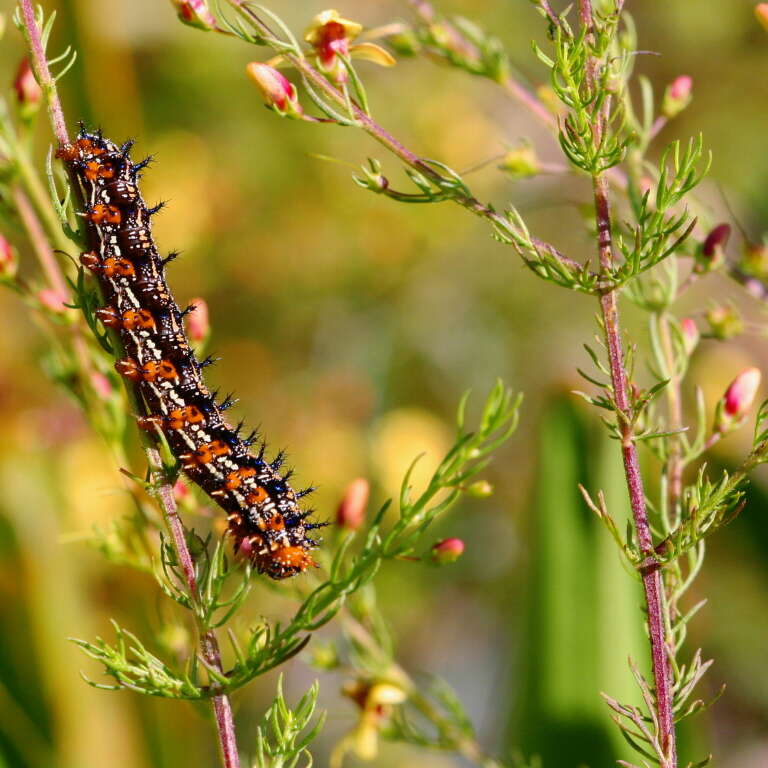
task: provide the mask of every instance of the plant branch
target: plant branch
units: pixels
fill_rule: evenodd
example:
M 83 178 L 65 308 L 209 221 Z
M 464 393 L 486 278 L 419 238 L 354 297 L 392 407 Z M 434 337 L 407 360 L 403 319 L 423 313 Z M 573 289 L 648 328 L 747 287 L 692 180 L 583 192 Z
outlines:
M 143 434 L 142 439 L 155 484 L 155 491 L 161 506 L 165 522 L 171 535 L 173 546 L 183 571 L 190 596 L 195 602 L 199 602 L 199 591 L 194 563 L 187 544 L 184 527 L 178 513 L 172 487 L 163 468 L 161 457 L 150 435 Z M 33 5 L 31 0 L 19 0 L 23 32 L 29 47 L 32 67 L 45 96 L 52 129 L 60 145 L 69 144 L 69 137 L 63 111 L 58 95 L 55 81 L 51 75 Z M 239 768 L 240 764 L 231 705 L 226 694 L 213 697 L 213 705 L 223 768 Z M 203 626 L 198 617 L 201 653 L 208 666 L 223 675 L 219 646 L 213 631 Z M 140 395 L 133 384 L 128 389 L 129 400 L 136 413 L 142 413 L 144 409 Z M 74 196 L 79 196 L 79 185 L 73 183 L 72 188 Z M 51 267 L 50 261 L 46 259 L 43 265 L 48 271 Z
M 653 538 L 650 526 L 637 448 L 634 440 L 633 411 L 630 399 L 628 377 L 625 367 L 618 308 L 618 291 L 606 290 L 599 298 L 608 354 L 611 380 L 622 447 L 622 455 L 631 508 L 639 547 L 644 557 L 641 573 L 647 609 L 658 726 L 660 737 L 662 768 L 677 768 L 675 739 L 672 682 L 668 653 L 665 602 L 661 569 L 655 557 Z M 600 269 L 606 274 L 611 274 L 614 263 L 611 217 L 607 181 L 603 172 L 593 174 L 593 188 Z M 590 0 L 579 0 L 579 15 L 581 23 L 588 36 L 593 36 L 593 18 Z M 593 133 L 594 146 L 599 145 L 607 126 L 607 117 L 610 107 L 607 98 L 605 107 L 596 117 Z M 587 64 L 589 79 L 593 79 L 599 63 L 592 55 Z
M 407 165 L 417 171 L 439 187 L 446 181 L 427 161 L 408 149 L 398 140 L 335 87 L 303 57 L 286 51 L 283 56 L 293 67 L 315 87 L 344 111 L 350 111 L 352 116 L 363 130 Z M 506 217 L 498 213 L 492 206 L 483 203 L 471 195 L 458 192 L 450 196 L 452 200 L 476 215 L 489 221 L 503 232 L 509 228 L 509 223 Z M 274 38 L 274 34 L 270 28 L 248 4 L 245 0 L 227 0 L 230 4 L 237 8 L 253 25 L 261 34 L 269 38 Z M 566 267 L 579 272 L 583 270 L 582 265 L 561 253 L 551 244 L 532 238 L 536 247 L 551 253 Z

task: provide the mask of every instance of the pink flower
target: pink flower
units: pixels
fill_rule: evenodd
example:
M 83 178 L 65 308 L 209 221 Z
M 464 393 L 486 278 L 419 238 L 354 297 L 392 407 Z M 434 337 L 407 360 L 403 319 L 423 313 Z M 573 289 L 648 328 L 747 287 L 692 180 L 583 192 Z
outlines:
M 187 329 L 191 340 L 196 343 L 201 343 L 206 340 L 210 332 L 208 305 L 202 298 L 195 298 L 189 302 L 195 308 L 186 316 Z
M 13 85 L 17 95 L 17 99 L 20 106 L 25 117 L 29 117 L 37 111 L 42 100 L 42 91 L 36 80 L 28 59 L 25 57 L 20 63 Z
M 431 549 L 431 555 L 434 563 L 441 565 L 453 563 L 459 559 L 463 553 L 465 548 L 464 542 L 460 539 L 456 538 L 449 538 L 440 541 L 434 544 Z
M 280 72 L 267 64 L 256 62 L 252 62 L 247 65 L 246 70 L 248 76 L 259 88 L 268 106 L 274 109 L 280 114 L 290 116 L 300 116 L 304 113 L 298 101 L 296 90 L 292 83 Z
M 208 7 L 206 0 L 172 0 L 173 5 L 176 7 L 178 17 L 186 24 L 204 30 L 213 30 L 217 29 L 216 19 Z
M 700 339 L 700 333 L 697 325 L 693 318 L 687 317 L 680 320 L 680 327 L 682 334 L 684 350 L 689 357 L 697 346 Z
M 680 75 L 667 86 L 665 92 L 661 110 L 663 115 L 668 118 L 673 118 L 685 109 L 690 103 L 692 99 L 692 89 L 693 81 L 691 77 L 686 75 Z
M 365 519 L 370 489 L 368 481 L 363 478 L 357 478 L 349 484 L 338 508 L 336 517 L 337 525 L 348 530 L 356 530 L 361 527 Z
M 734 380 L 728 388 L 723 399 L 725 415 L 737 419 L 745 415 L 752 406 L 761 382 L 761 373 L 759 369 L 752 367 L 741 372 Z
M 52 289 L 44 289 L 38 292 L 37 297 L 42 305 L 52 312 L 59 314 L 65 313 L 67 309 L 66 303 L 70 298 L 59 291 Z

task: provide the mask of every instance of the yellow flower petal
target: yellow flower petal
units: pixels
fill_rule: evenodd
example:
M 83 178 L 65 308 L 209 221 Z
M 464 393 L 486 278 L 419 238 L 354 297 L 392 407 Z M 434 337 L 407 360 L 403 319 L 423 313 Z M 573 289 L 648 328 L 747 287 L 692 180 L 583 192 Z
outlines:
M 383 48 L 373 43 L 367 42 L 350 46 L 350 53 L 352 58 L 367 60 L 385 67 L 390 67 L 396 64 L 395 58 L 387 51 Z

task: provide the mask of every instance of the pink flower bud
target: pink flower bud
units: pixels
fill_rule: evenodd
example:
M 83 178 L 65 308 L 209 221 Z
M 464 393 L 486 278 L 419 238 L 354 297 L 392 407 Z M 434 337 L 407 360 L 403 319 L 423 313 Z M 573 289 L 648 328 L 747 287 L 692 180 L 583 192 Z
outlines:
M 56 289 L 44 289 L 38 292 L 37 297 L 41 304 L 49 310 L 57 314 L 64 314 L 67 309 L 66 304 L 70 298 Z
M 680 327 L 682 335 L 684 348 L 687 355 L 690 356 L 698 345 L 700 338 L 700 333 L 695 321 L 689 317 L 685 317 L 680 322 Z
M 17 99 L 22 111 L 23 117 L 29 117 L 37 112 L 41 103 L 43 94 L 41 89 L 36 80 L 28 59 L 25 57 L 20 63 L 13 85 L 17 95 Z
M 768 3 L 760 3 L 755 6 L 755 15 L 760 24 L 763 26 L 766 31 L 768 31 Z
M 725 260 L 725 255 L 724 250 L 730 236 L 731 230 L 730 225 L 724 223 L 716 226 L 707 235 L 696 254 L 696 259 L 694 269 L 699 274 L 707 273 L 722 266 Z
M 726 222 L 718 225 L 709 232 L 702 245 L 702 255 L 709 259 L 713 259 L 716 255 L 727 243 L 731 233 L 731 227 Z
M 283 74 L 269 65 L 257 62 L 252 62 L 247 65 L 246 70 L 248 76 L 259 88 L 268 106 L 274 109 L 281 115 L 292 116 L 301 116 L 304 112 L 299 103 L 295 87 Z
M 194 298 L 189 303 L 195 307 L 186 317 L 187 328 L 191 341 L 198 343 L 205 342 L 210 332 L 208 304 L 201 298 Z
M 177 480 L 173 488 L 174 496 L 177 502 L 181 504 L 189 500 L 191 496 L 191 493 L 187 485 L 181 480 Z
M 15 276 L 18 266 L 16 253 L 14 248 L 4 236 L 0 233 L 0 280 L 4 278 L 11 279 Z
M 692 99 L 692 88 L 693 82 L 691 77 L 686 75 L 681 75 L 669 84 L 665 92 L 661 110 L 663 115 L 668 118 L 674 118 L 687 107 Z
M 210 31 L 217 29 L 216 19 L 208 7 L 206 0 L 171 0 L 177 11 L 177 14 L 181 21 L 196 28 Z
M 461 539 L 455 538 L 449 538 L 440 541 L 434 544 L 431 549 L 431 553 L 432 561 L 439 565 L 451 564 L 458 560 L 464 552 L 465 545 Z
M 337 525 L 348 530 L 356 530 L 361 527 L 365 519 L 370 489 L 368 481 L 363 478 L 357 478 L 349 484 L 338 508 L 336 517 Z
M 761 382 L 761 373 L 759 369 L 752 367 L 741 372 L 734 380 L 728 388 L 723 398 L 725 414 L 732 418 L 740 418 L 748 412 L 754 401 Z
M 113 391 L 112 386 L 108 378 L 103 374 L 97 371 L 91 373 L 90 378 L 90 382 L 93 389 L 98 396 L 105 400 L 111 398 Z

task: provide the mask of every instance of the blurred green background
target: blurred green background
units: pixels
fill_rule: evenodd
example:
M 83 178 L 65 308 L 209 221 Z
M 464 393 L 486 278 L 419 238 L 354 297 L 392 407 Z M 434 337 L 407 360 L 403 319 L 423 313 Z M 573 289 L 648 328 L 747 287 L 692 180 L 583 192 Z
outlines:
M 432 462 L 451 444 L 453 408 L 468 387 L 480 398 L 499 376 L 527 394 L 520 429 L 487 473 L 498 492 L 489 500 L 465 502 L 443 520 L 433 536 L 459 536 L 467 542 L 466 556 L 449 570 L 390 564 L 381 575 L 381 605 L 398 640 L 399 658 L 409 669 L 441 674 L 460 692 L 490 752 L 539 752 L 546 767 L 606 766 L 627 755 L 597 693 L 634 699 L 626 657 L 644 658 L 638 594 L 605 534 L 585 508 L 574 486 L 604 487 L 619 518 L 626 498 L 616 454 L 590 412 L 568 391 L 581 385 L 574 372 L 594 331 L 592 302 L 537 281 L 482 223 L 451 204 L 406 207 L 371 195 L 351 184 L 350 170 L 370 156 L 382 158 L 393 182 L 402 178 L 396 165 L 358 131 L 282 120 L 265 110 L 243 67 L 265 51 L 183 27 L 164 0 L 70 0 L 59 3 L 53 51 L 73 42 L 81 56 L 61 88 L 70 124 L 82 118 L 116 140 L 131 136 L 158 160 L 145 178 L 146 198 L 171 201 L 154 228 L 161 247 L 184 251 L 169 275 L 179 300 L 203 295 L 211 307 L 213 351 L 222 358 L 208 379 L 240 396 L 239 412 L 288 452 L 300 481 L 319 485 L 313 501 L 321 516 L 331 517 L 346 484 L 358 475 L 372 479 L 374 505 L 393 493 L 409 461 L 423 450 Z M 90 689 L 77 673 L 100 674 L 65 638 L 110 635 L 109 616 L 144 635 L 159 630 L 170 607 L 150 579 L 107 563 L 83 542 L 94 525 L 107 526 L 128 504 L 114 466 L 73 405 L 42 372 L 43 339 L 16 296 L 0 292 L 0 484 L 0 767 L 196 768 L 215 764 L 214 742 L 207 721 L 191 706 Z M 638 57 L 637 68 L 651 78 L 658 98 L 675 75 L 690 74 L 694 81 L 694 103 L 662 133 L 662 141 L 703 131 L 715 161 L 701 195 L 715 220 L 726 218 L 724 195 L 753 239 L 760 237 L 768 213 L 766 137 L 768 37 L 755 21 L 749 1 L 679 0 L 632 4 L 642 49 L 660 53 Z M 768 766 L 768 523 L 764 474 L 756 478 L 747 512 L 711 542 L 707 566 L 690 599 L 711 600 L 691 629 L 690 647 L 717 659 L 701 690 L 709 696 L 728 684 L 721 702 L 682 733 L 684 762 L 713 750 L 723 768 Z M 461 169 L 472 167 L 528 136 L 546 161 L 560 160 L 553 140 L 491 84 L 422 60 L 406 60 L 390 71 L 362 65 L 375 116 L 413 150 Z M 581 260 L 592 248 L 576 208 L 590 193 L 584 180 L 553 177 L 511 182 L 491 165 L 466 176 L 480 198 L 519 206 L 539 234 Z M 541 21 L 526 0 L 453 0 L 440 7 L 472 17 L 503 40 L 522 76 L 534 85 L 543 74 L 530 51 L 530 39 L 542 37 Z M 703 342 L 693 372 L 713 404 L 733 376 L 748 363 L 766 369 L 766 341 L 755 331 L 725 345 Z M 354 705 L 339 696 L 340 678 L 321 675 L 322 702 L 331 715 L 317 747 L 317 765 L 326 766 L 328 749 L 355 721 Z M 276 681 L 268 675 L 235 699 L 242 747 L 247 751 Z M 357 0 L 337 9 L 371 27 L 409 14 L 405 3 Z M 713 281 L 691 294 L 688 313 L 702 312 L 709 298 L 734 298 L 759 324 L 763 310 L 730 283 Z M 433 768 L 460 764 L 451 757 L 385 745 L 378 765 Z M 283 0 L 270 5 L 299 32 L 324 3 Z M 10 84 L 24 48 L 9 19 L 0 55 L 3 82 Z M 317 674 L 298 658 L 286 669 L 290 695 L 304 689 Z M 728 438 L 713 458 L 726 466 L 744 451 L 747 434 Z M 275 598 L 257 589 L 251 612 L 270 616 Z M 646 337 L 638 317 L 627 307 L 625 323 L 643 347 Z M 39 133 L 41 159 L 51 138 L 43 124 Z

